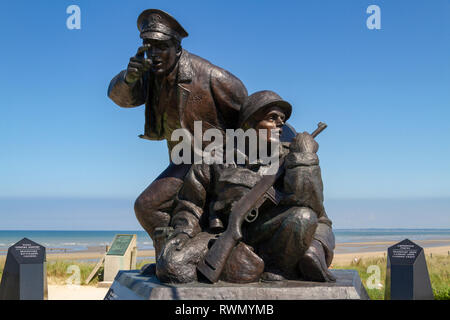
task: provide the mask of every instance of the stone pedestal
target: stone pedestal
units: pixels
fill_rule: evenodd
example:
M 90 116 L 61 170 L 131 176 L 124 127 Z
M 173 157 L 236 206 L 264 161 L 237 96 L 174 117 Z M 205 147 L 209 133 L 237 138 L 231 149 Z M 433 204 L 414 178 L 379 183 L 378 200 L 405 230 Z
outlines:
M 46 300 L 48 296 L 48 291 L 46 269 L 46 248 L 26 238 L 24 238 L 9 248 L 3 273 L 0 285 L 0 300 Z
M 338 280 L 334 283 L 326 283 L 299 281 L 262 282 L 247 284 L 233 284 L 220 281 L 214 284 L 197 283 L 169 285 L 160 283 L 155 276 L 142 276 L 138 270 L 119 271 L 104 300 L 315 300 L 338 299 L 369 299 L 356 270 L 331 270 Z
M 386 275 L 385 288 L 385 299 L 398 300 L 434 300 L 433 292 L 427 267 L 424 251 L 421 247 L 409 240 L 406 239 L 388 248 L 388 254 Z

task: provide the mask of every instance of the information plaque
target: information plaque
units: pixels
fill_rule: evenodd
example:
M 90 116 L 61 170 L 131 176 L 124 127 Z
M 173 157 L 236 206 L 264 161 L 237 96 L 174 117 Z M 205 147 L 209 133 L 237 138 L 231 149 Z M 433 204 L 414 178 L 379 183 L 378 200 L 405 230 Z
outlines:
M 114 255 L 121 256 L 125 255 L 126 252 L 130 244 L 133 239 L 133 235 L 116 235 L 115 239 L 114 239 L 110 249 L 109 250 L 107 254 L 108 255 Z

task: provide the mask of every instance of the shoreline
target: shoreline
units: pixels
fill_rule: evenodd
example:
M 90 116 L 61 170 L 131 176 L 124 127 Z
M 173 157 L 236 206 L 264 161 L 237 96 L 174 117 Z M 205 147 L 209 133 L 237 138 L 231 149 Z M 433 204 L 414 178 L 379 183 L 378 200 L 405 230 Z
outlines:
M 372 242 L 355 242 L 337 243 L 336 245 L 333 263 L 342 263 L 342 261 L 346 261 L 350 262 L 355 258 L 380 257 L 386 254 L 388 247 L 389 247 L 399 242 L 397 241 L 376 241 Z M 68 260 L 91 260 L 100 259 L 105 253 L 105 251 L 82 251 L 80 252 L 54 253 L 47 253 L 47 260 L 49 261 L 61 259 Z M 444 240 L 425 240 L 413 241 L 423 248 L 426 254 L 430 254 L 448 255 L 450 251 L 450 239 Z M 155 251 L 153 250 L 139 250 L 137 257 L 141 259 L 154 259 Z
M 54 260 L 62 260 L 60 259 L 69 260 L 91 260 L 98 259 L 102 258 L 105 252 L 95 252 L 84 251 L 80 252 L 57 253 L 47 253 L 47 261 Z M 142 250 L 137 252 L 137 258 L 147 258 L 152 259 L 155 255 L 155 250 Z
M 382 251 L 366 251 L 350 253 L 335 253 L 332 263 L 331 268 L 335 265 L 344 265 L 362 259 L 372 259 L 386 257 L 387 250 Z M 450 245 L 446 246 L 427 247 L 423 248 L 426 256 L 430 256 L 430 254 L 435 255 L 441 255 L 445 256 L 450 255 Z
M 368 258 L 374 258 L 386 256 L 387 248 L 399 242 L 397 241 L 370 241 L 368 242 L 351 242 L 337 243 L 334 252 L 333 264 L 342 264 L 349 263 L 355 259 Z M 71 252 L 57 252 L 53 253 L 50 251 L 47 252 L 47 261 L 62 260 L 77 261 L 84 260 L 88 263 L 95 263 L 102 258 L 105 253 L 104 249 L 97 248 L 97 250 L 90 250 Z M 413 241 L 424 249 L 425 254 L 450 255 L 450 239 L 437 239 L 435 240 L 423 240 Z M 155 250 L 139 250 L 137 256 L 138 260 L 153 260 L 155 255 Z M 6 258 L 6 254 L 4 255 L 0 255 L 0 262 Z
M 335 254 L 357 254 L 362 253 L 377 252 L 382 251 L 387 252 L 388 247 L 392 246 L 400 241 L 375 241 L 371 242 L 356 242 L 336 243 Z M 425 249 L 444 247 L 450 246 L 450 239 L 439 239 L 437 240 L 418 240 L 413 242 Z

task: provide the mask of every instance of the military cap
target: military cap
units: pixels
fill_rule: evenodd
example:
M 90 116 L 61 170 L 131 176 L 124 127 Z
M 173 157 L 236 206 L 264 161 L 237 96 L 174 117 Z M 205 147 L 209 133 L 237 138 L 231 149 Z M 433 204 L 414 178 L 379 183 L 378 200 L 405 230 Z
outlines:
M 187 37 L 188 34 L 183 27 L 179 24 L 177 20 L 167 13 L 161 10 L 157 9 L 147 9 L 140 14 L 137 20 L 137 26 L 140 32 L 140 37 L 143 39 L 168 40 L 173 38 L 180 42 L 182 38 Z
M 283 110 L 285 116 L 285 120 L 288 120 L 291 114 L 292 110 L 291 104 L 281 98 L 279 95 L 272 91 L 266 90 L 260 91 L 254 93 L 248 97 L 243 107 L 241 108 L 239 116 L 239 126 L 241 127 L 257 112 L 262 109 L 268 108 L 272 106 L 276 106 Z

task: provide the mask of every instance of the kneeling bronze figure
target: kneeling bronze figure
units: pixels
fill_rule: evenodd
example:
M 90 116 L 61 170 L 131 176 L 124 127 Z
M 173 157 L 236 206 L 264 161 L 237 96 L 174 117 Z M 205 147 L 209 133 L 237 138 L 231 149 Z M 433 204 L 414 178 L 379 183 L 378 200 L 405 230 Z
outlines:
M 292 142 L 280 143 L 280 168 L 275 175 L 265 175 L 268 166 L 260 162 L 253 164 L 201 164 L 192 166 L 177 197 L 171 223 L 173 229 L 157 261 L 156 272 L 159 279 L 166 282 L 190 282 L 204 279 L 213 282 L 220 280 L 239 283 L 247 283 L 261 280 L 272 281 L 288 279 L 299 279 L 313 281 L 335 281 L 334 276 L 327 270 L 333 258 L 334 235 L 323 205 L 323 188 L 317 152 L 318 145 L 314 138 L 326 126 L 322 126 L 311 135 L 305 132 L 297 134 Z M 292 106 L 272 91 L 261 91 L 250 96 L 240 113 L 240 124 L 243 129 L 253 128 L 257 130 L 266 129 L 268 133 L 263 139 L 271 143 L 270 129 L 280 132 L 291 113 Z M 252 211 L 258 213 L 251 220 Z

